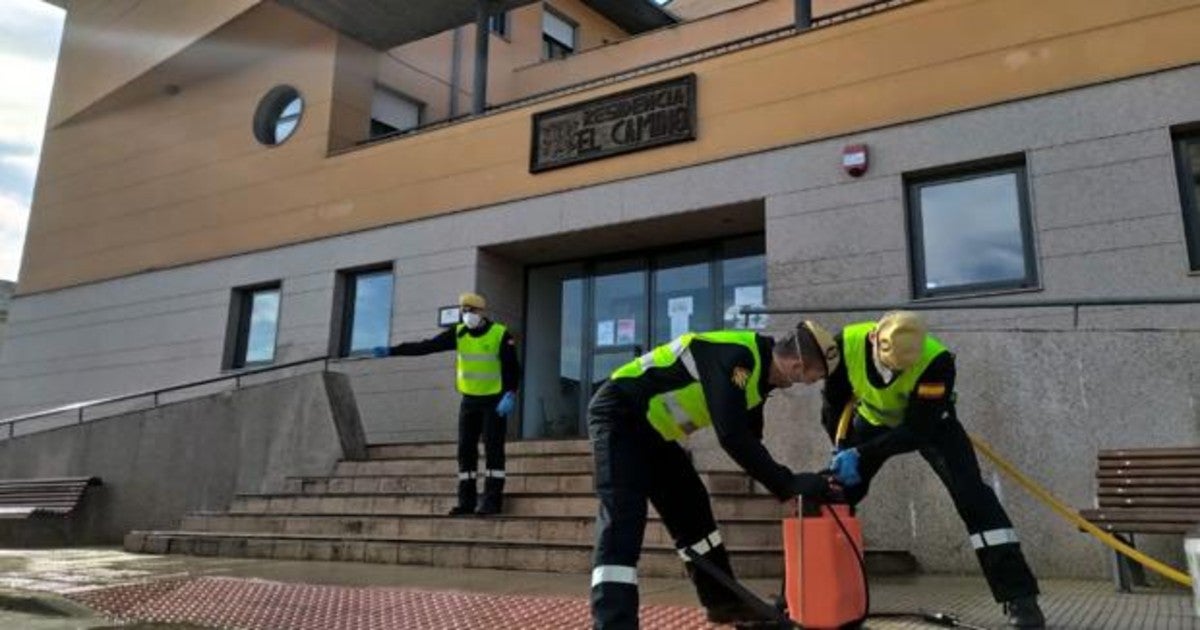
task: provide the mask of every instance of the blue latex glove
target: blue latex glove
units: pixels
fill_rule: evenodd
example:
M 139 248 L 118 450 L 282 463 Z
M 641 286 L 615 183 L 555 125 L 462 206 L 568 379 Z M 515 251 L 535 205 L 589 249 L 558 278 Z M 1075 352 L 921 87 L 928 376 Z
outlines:
M 861 478 L 859 472 L 859 453 L 855 448 L 838 451 L 834 456 L 829 467 L 834 474 L 837 480 L 845 487 L 852 487 L 861 483 Z
M 514 410 L 516 397 L 514 392 L 506 392 L 498 404 L 496 410 L 497 414 L 504 417 L 508 417 L 512 412 Z
M 372 355 L 376 358 L 381 358 L 388 357 L 390 354 L 389 348 L 385 346 L 377 346 L 372 349 Z

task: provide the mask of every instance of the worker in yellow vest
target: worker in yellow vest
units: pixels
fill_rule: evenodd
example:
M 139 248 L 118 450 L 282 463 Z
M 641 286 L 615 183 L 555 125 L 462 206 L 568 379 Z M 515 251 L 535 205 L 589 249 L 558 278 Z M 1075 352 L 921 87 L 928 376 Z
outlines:
M 460 295 L 461 322 L 430 339 L 374 349 L 375 356 L 417 356 L 456 350 L 457 389 L 462 395 L 459 416 L 457 460 L 458 472 L 457 505 L 450 510 L 450 515 L 489 515 L 501 512 L 503 490 L 505 483 L 505 444 L 508 418 L 515 408 L 520 372 L 515 341 L 504 325 L 486 318 L 486 300 L 473 292 Z M 485 480 L 483 498 L 477 503 L 478 443 L 482 433 L 485 449 Z
M 799 494 L 813 495 L 827 484 L 815 474 L 797 475 L 776 461 L 762 444 L 764 402 L 771 391 L 800 382 L 813 383 L 838 366 L 838 352 L 829 333 L 812 322 L 804 322 L 778 341 L 751 331 L 722 331 L 684 335 L 618 368 L 592 398 L 588 410 L 589 435 L 594 449 L 595 485 L 600 502 L 593 562 L 591 601 L 594 628 L 607 630 L 638 628 L 637 560 L 641 551 L 649 501 L 654 506 L 674 540 L 710 621 L 717 623 L 755 622 L 764 620 L 717 580 L 692 566 L 687 551 L 692 550 L 732 576 L 730 560 L 714 518 L 707 491 L 680 441 L 696 431 L 712 425 L 721 445 L 734 461 L 782 501 Z
M 841 367 L 830 371 L 823 392 L 822 424 L 834 440 L 841 412 L 853 396 L 856 405 L 850 432 L 840 445 L 829 467 L 845 488 L 846 499 L 855 504 L 866 496 L 871 480 L 890 456 L 918 450 L 946 488 L 968 533 L 995 600 L 1003 604 L 1010 625 L 1021 628 L 1042 628 L 1046 622 L 1037 601 L 1038 585 L 1022 553 L 1015 530 L 992 488 L 983 481 L 972 445 L 955 412 L 955 358 L 941 342 L 928 333 L 924 321 L 913 312 L 897 311 L 885 314 L 879 321 L 848 325 L 834 338 L 842 357 Z

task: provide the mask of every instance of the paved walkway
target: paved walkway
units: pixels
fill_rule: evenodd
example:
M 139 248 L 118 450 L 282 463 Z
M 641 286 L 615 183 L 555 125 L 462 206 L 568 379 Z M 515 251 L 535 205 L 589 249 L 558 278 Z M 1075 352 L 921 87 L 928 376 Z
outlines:
M 522 630 L 587 627 L 587 576 L 345 563 L 301 562 L 135 555 L 111 549 L 70 549 L 39 551 L 0 550 L 0 588 L 61 595 L 105 615 L 75 618 L 76 625 L 38 625 L 10 622 L 4 615 L 26 614 L 0 609 L 0 626 L 56 630 L 71 628 L 231 628 L 291 630 L 392 628 Z M 1200 621 L 1193 617 L 1189 593 L 1179 590 L 1117 595 L 1106 581 L 1046 580 L 1043 601 L 1052 628 L 1098 630 L 1200 630 Z M 954 613 L 966 622 L 985 628 L 1003 628 L 1003 621 L 982 580 L 974 577 L 922 576 L 917 578 L 876 580 L 871 584 L 874 611 L 938 610 Z M 686 580 L 645 579 L 643 583 L 643 628 L 708 628 Z M 917 621 L 882 619 L 868 622 L 870 629 L 891 630 L 935 627 Z M 751 580 L 749 586 L 761 593 L 778 592 L 778 581 Z M 69 621 L 29 617 L 41 624 Z M 129 622 L 171 625 L 118 625 Z

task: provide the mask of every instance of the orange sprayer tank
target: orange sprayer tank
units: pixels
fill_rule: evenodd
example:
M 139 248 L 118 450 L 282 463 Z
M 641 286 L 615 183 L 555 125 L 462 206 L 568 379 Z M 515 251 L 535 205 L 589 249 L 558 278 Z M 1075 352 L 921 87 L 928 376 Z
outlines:
M 864 615 L 866 603 L 862 570 L 855 549 L 861 553 L 863 546 L 860 523 L 846 504 L 822 505 L 803 503 L 799 516 L 784 518 L 783 529 L 786 569 L 786 598 L 790 618 L 807 629 L 837 628 L 855 621 Z M 836 511 L 842 525 L 852 538 L 854 547 L 849 544 L 844 533 L 830 513 Z

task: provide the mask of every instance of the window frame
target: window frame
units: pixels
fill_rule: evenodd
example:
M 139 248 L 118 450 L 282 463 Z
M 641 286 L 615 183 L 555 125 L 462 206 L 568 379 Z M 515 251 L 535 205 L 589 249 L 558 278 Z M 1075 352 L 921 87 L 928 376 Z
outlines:
M 1172 135 L 1172 141 L 1176 172 L 1180 195 L 1181 218 L 1185 237 L 1185 244 L 1188 254 L 1188 268 L 1192 274 L 1200 274 L 1200 197 L 1197 193 L 1197 182 L 1200 178 L 1200 164 L 1193 164 L 1187 148 L 1192 145 L 1200 146 L 1200 125 L 1176 130 Z
M 382 83 L 376 82 L 372 93 L 373 107 L 375 94 L 382 92 L 394 97 L 412 104 L 417 109 L 417 122 L 415 126 L 404 129 L 400 129 L 374 117 L 373 112 L 369 117 L 368 139 L 372 140 L 405 134 L 419 129 L 426 124 L 426 111 L 427 105 L 424 101 L 412 97 L 401 91 Z M 376 125 L 389 127 L 390 131 L 376 133 Z
M 282 280 L 277 280 L 257 284 L 234 288 L 232 293 L 227 331 L 227 340 L 224 364 L 226 370 L 233 371 L 268 366 L 275 363 L 277 356 L 279 336 L 279 323 L 281 319 L 283 306 L 282 293 Z M 254 295 L 272 290 L 277 293 L 279 302 L 276 315 L 276 325 L 272 358 L 267 361 L 248 361 L 247 357 L 250 328 L 252 320 Z
M 505 10 L 489 16 L 488 25 L 489 32 L 506 41 L 510 41 L 510 30 L 511 26 L 510 11 Z
M 546 30 L 543 16 L 543 22 L 541 26 L 542 52 L 542 61 L 547 61 L 565 58 L 577 53 L 579 45 L 579 23 L 548 4 L 543 4 L 543 11 L 571 27 L 573 41 L 569 43 L 563 42 L 549 34 Z M 564 51 L 563 56 L 553 56 L 546 53 L 555 47 Z
M 388 274 L 392 279 L 392 292 L 388 320 L 389 337 L 386 343 L 390 343 L 390 335 L 395 303 L 395 271 L 393 263 L 389 262 L 338 270 L 335 285 L 335 294 L 329 355 L 339 358 L 348 358 L 371 355 L 371 348 L 363 349 L 357 352 L 351 352 L 351 342 L 353 333 L 354 313 L 357 291 L 357 279 L 363 275 Z
M 1027 164 L 1023 153 L 954 165 L 907 174 L 903 177 L 905 190 L 905 213 L 910 270 L 910 289 L 914 300 L 970 296 L 1007 292 L 1016 292 L 1040 289 L 1040 275 L 1035 243 L 1032 205 L 1029 186 Z M 931 289 L 927 288 L 926 261 L 920 193 L 925 187 L 958 183 L 1012 172 L 1016 177 L 1018 209 L 1025 273 L 1022 278 L 969 283 Z

